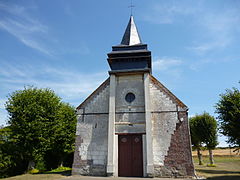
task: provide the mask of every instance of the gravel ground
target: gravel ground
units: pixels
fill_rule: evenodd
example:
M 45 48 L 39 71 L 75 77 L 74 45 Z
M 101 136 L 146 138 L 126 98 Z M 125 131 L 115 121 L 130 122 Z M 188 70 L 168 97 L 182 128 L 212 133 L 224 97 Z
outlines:
M 71 176 L 61 179 L 58 180 L 189 180 L 191 179 L 187 179 L 173 178 L 136 178 L 128 177 L 130 178 L 126 177 L 99 177 L 83 176 Z

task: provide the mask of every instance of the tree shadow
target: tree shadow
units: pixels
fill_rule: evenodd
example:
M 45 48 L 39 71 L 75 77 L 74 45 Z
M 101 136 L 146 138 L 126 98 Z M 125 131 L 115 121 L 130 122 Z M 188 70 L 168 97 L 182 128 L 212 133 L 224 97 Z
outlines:
M 240 171 L 233 171 L 219 170 L 214 170 L 202 169 L 198 169 L 197 171 L 205 173 L 214 174 L 240 174 Z M 239 180 L 240 178 L 239 179 L 240 176 L 238 176 Z
M 234 176 L 220 176 L 210 177 L 206 179 L 208 180 L 239 180 L 240 178 L 240 176 L 236 176 L 238 175 Z
M 54 172 L 50 172 L 38 173 L 41 174 L 58 174 L 64 176 L 71 176 L 71 170 L 65 170 L 67 171 Z

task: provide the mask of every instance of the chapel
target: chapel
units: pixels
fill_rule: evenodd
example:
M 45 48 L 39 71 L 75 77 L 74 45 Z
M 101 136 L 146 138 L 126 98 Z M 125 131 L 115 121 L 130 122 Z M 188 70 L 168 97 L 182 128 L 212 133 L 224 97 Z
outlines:
M 149 51 L 147 45 L 142 42 L 132 15 L 131 16 L 120 44 L 112 47 L 112 51 L 107 54 L 107 60 L 110 67 L 109 76 L 90 96 L 77 107 L 77 121 L 74 160 L 72 168 L 72 174 L 96 176 L 151 177 L 190 177 L 194 176 L 194 169 L 191 151 L 191 144 L 188 117 L 188 107 L 180 100 L 152 75 L 152 68 L 151 51 Z

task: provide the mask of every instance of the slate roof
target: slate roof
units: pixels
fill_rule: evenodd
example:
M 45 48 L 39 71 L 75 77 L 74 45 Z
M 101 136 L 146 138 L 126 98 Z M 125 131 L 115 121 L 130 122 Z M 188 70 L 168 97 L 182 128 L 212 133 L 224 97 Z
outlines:
M 130 46 L 140 44 L 142 44 L 137 28 L 135 24 L 133 16 L 131 15 L 126 29 L 121 42 L 121 45 L 126 45 Z

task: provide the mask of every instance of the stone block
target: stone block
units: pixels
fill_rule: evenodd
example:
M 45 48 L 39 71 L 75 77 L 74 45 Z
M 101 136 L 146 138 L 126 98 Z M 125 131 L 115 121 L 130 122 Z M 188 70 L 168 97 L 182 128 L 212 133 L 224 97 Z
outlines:
M 146 132 L 145 125 L 143 124 L 135 124 L 131 126 L 127 125 L 117 125 L 116 123 L 115 128 L 115 132 L 118 133 L 144 133 Z

